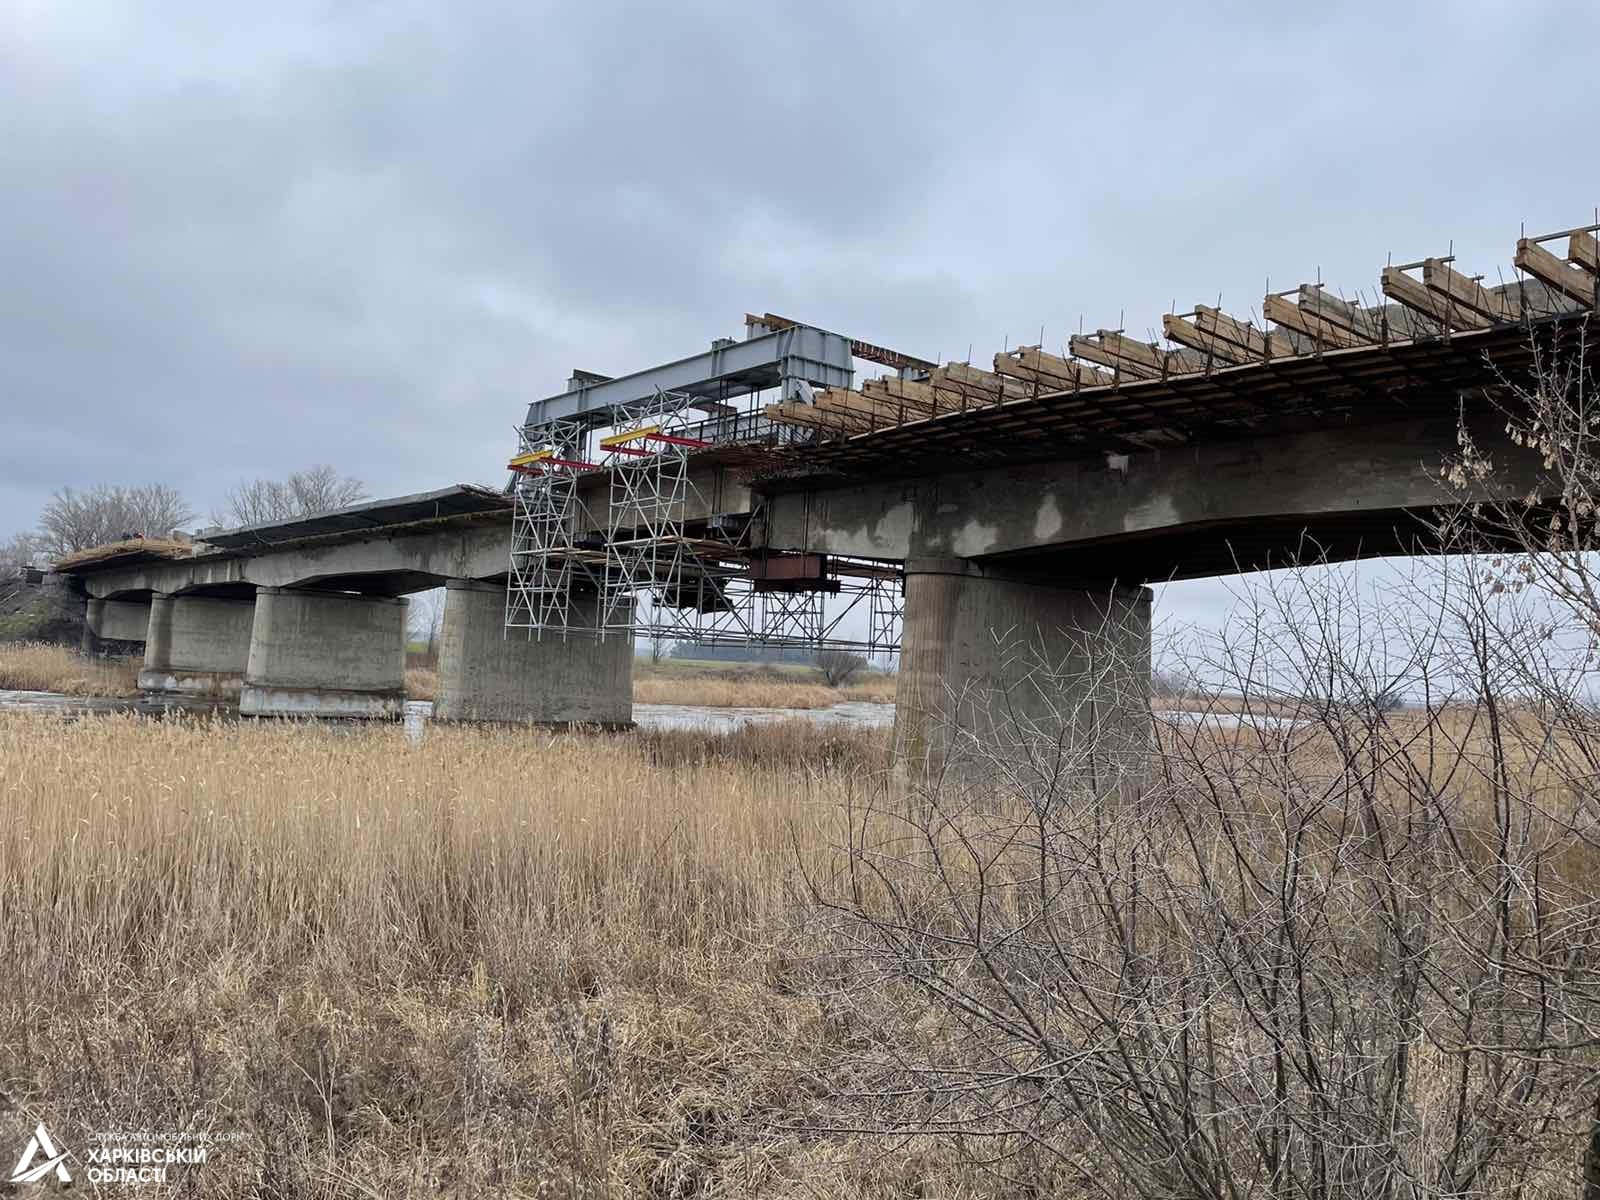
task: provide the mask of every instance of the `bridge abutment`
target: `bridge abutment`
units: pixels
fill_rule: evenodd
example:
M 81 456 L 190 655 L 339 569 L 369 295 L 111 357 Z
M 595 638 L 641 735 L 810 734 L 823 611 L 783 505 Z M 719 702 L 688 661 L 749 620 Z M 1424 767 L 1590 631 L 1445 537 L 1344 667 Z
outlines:
M 1095 786 L 1120 787 L 1120 780 L 1142 771 L 1151 735 L 1148 701 L 1151 654 L 1151 592 L 1146 588 L 1071 583 L 1046 576 L 1015 573 L 962 559 L 911 559 L 906 562 L 905 616 L 894 725 L 895 772 L 902 786 L 928 786 L 943 780 L 965 785 L 1001 780 L 1010 768 L 1027 775 L 1032 763 L 1058 763 L 1062 771 Z
M 633 639 L 622 635 L 608 636 L 605 641 L 547 633 L 543 640 L 529 639 L 526 631 L 505 631 L 506 588 L 467 580 L 449 580 L 447 586 L 439 661 L 439 683 L 434 715 L 436 720 L 555 724 L 589 724 L 612 727 L 632 724 Z M 581 606 L 598 604 L 598 598 L 573 598 L 579 609 L 574 619 L 593 618 Z
M 248 663 L 255 609 L 254 600 L 247 600 L 155 593 L 151 600 L 143 670 L 138 675 L 139 688 L 144 692 L 236 698 L 240 692 Z
M 405 696 L 404 680 L 407 602 L 403 599 L 262 586 L 258 591 L 239 708 L 245 715 L 385 719 L 399 716 Z

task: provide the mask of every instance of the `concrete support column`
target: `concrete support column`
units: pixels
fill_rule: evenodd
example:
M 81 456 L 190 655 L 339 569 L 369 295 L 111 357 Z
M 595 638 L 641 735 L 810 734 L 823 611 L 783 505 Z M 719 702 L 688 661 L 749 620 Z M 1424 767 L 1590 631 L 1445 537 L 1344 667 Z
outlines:
M 137 680 L 142 691 L 233 698 L 238 698 L 248 662 L 255 607 L 254 600 L 179 595 L 173 596 L 157 593 L 152 596 L 144 664 Z
M 399 716 L 403 706 L 407 601 L 398 599 L 272 587 L 258 588 L 240 706 L 242 714 L 257 715 L 387 719 Z
M 506 593 L 505 588 L 466 580 L 448 580 L 439 657 L 438 689 L 434 715 L 437 720 L 626 726 L 632 722 L 633 644 L 626 634 L 616 630 L 603 641 L 582 638 L 530 640 L 526 630 L 505 630 Z M 598 599 L 576 600 L 579 614 L 591 617 Z
M 1082 585 L 988 567 L 963 559 L 914 559 L 907 562 L 903 645 L 898 676 L 894 738 L 896 774 L 903 784 L 920 785 L 939 779 L 978 784 L 1003 778 L 1001 763 L 1025 762 L 1030 751 L 1048 761 L 1054 744 L 1066 746 L 1065 761 L 1073 775 L 1093 774 L 1092 784 L 1114 785 L 1118 777 L 1141 769 L 1151 734 L 1148 709 L 1151 592 L 1146 588 Z
M 91 598 L 86 603 L 85 628 L 82 649 L 85 654 L 130 654 L 143 652 L 149 625 L 151 606 L 147 600 L 114 600 Z

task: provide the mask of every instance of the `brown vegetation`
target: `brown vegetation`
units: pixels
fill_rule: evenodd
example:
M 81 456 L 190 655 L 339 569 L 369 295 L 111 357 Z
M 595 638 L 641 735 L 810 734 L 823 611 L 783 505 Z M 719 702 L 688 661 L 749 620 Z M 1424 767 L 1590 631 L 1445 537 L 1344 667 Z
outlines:
M 722 707 L 820 709 L 844 702 L 894 703 L 896 676 L 876 673 L 860 675 L 844 686 L 829 687 L 818 672 L 810 667 L 727 664 L 695 664 L 665 659 L 660 664 L 635 663 L 634 700 L 639 703 L 682 704 Z
M 129 697 L 137 694 L 137 676 L 142 664 L 138 658 L 88 658 L 60 645 L 36 642 L 16 642 L 0 645 L 0 690 L 40 691 L 92 697 Z
M 823 853 L 836 807 L 868 790 L 885 761 L 884 737 L 790 723 L 718 739 L 669 734 L 612 738 L 434 727 L 416 748 L 394 727 L 350 733 L 309 726 L 94 717 L 74 722 L 0 714 L 0 776 L 9 818 L 0 829 L 0 1075 L 7 1083 L 0 1143 L 10 1148 L 40 1118 L 59 1134 L 104 1128 L 198 1129 L 243 1138 L 192 1176 L 201 1195 L 393 1196 L 502 1195 L 900 1194 L 940 1175 L 937 1151 L 879 1158 L 862 1139 L 799 1129 L 828 1083 L 825 1047 L 843 1050 L 856 1035 L 809 992 L 815 968 L 784 936 L 798 898 L 796 856 Z

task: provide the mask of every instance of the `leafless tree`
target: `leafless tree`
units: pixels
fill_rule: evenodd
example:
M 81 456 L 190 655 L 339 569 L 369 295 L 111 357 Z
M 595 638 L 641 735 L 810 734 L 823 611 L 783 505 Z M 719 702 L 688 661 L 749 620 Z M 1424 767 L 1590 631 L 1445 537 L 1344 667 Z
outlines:
M 1594 693 L 1599 608 L 1575 546 L 1594 529 L 1579 486 L 1554 517 L 1536 494 L 1481 501 L 1496 472 L 1466 446 L 1458 477 L 1475 499 L 1441 530 L 1461 557 L 1417 561 L 1414 577 L 1365 594 L 1342 569 L 1301 570 L 1250 585 L 1231 625 L 1190 652 L 1183 712 L 1149 711 L 1142 756 L 1127 726 L 1108 748 L 1091 711 L 1097 689 L 1046 656 L 1031 654 L 1029 685 L 1056 697 L 1055 711 L 1013 720 L 1002 686 L 992 696 L 990 736 L 945 739 L 980 769 L 936 774 L 904 796 L 886 789 L 845 815 L 849 838 L 834 861 L 811 874 L 813 897 L 840 953 L 828 1014 L 855 1032 L 831 1124 L 945 1138 L 1023 1193 L 1155 1197 L 1564 1197 L 1600 1194 L 1600 713 Z M 1555 480 L 1576 484 L 1593 463 L 1562 465 L 1580 431 L 1570 423 L 1546 456 Z M 1532 417 L 1543 431 L 1577 419 L 1564 412 Z
M 54 556 L 122 540 L 130 535 L 168 537 L 196 515 L 177 490 L 167 485 L 152 484 L 130 488 L 101 485 L 84 492 L 66 486 L 54 494 L 41 515 L 38 535 L 44 551 Z
M 868 667 L 868 662 L 864 656 L 849 651 L 834 649 L 823 649 L 816 654 L 814 664 L 829 687 L 843 687 Z
M 673 651 L 675 643 L 667 634 L 657 632 L 648 638 L 650 660 L 653 665 L 658 664 Z
M 353 477 L 342 476 L 331 465 L 321 464 L 293 473 L 281 481 L 262 478 L 242 482 L 227 494 L 225 507 L 213 513 L 213 521 L 220 525 L 251 525 L 285 520 L 340 508 L 366 499 L 369 494 L 363 482 Z
M 25 568 L 32 566 L 44 553 L 42 540 L 38 535 L 29 533 L 18 533 L 5 542 L 0 542 L 0 579 L 18 574 Z

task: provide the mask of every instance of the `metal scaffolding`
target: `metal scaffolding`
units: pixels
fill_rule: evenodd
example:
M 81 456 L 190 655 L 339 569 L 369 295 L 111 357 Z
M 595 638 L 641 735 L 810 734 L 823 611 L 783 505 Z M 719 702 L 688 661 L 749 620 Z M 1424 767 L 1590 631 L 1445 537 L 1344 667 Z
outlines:
M 762 528 L 758 497 L 756 513 L 726 513 L 697 486 L 691 468 L 693 455 L 717 447 L 752 444 L 752 427 L 731 413 L 705 419 L 706 399 L 689 393 L 658 391 L 647 399 L 608 405 L 602 413 L 567 414 L 519 428 L 520 452 L 512 459 L 513 527 L 506 610 L 506 629 L 541 639 L 643 637 L 710 645 L 756 645 L 891 653 L 899 648 L 903 580 L 899 564 L 803 553 L 779 553 L 752 544 L 752 532 Z
M 594 467 L 582 458 L 589 433 L 579 421 L 557 420 L 536 428 L 519 428 L 521 448 L 509 465 L 514 473 L 511 546 L 506 601 L 506 627 L 536 639 L 599 634 L 604 627 L 592 605 L 587 620 L 575 600 L 579 595 L 600 593 L 604 575 L 604 553 L 579 542 L 580 531 L 592 527 L 592 520 L 578 492 L 578 478 Z

